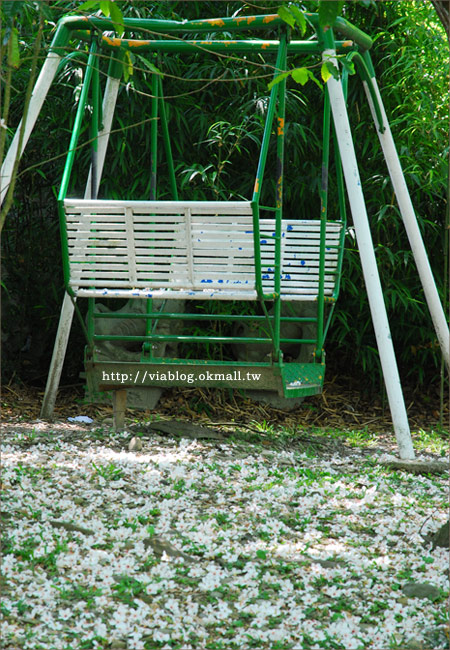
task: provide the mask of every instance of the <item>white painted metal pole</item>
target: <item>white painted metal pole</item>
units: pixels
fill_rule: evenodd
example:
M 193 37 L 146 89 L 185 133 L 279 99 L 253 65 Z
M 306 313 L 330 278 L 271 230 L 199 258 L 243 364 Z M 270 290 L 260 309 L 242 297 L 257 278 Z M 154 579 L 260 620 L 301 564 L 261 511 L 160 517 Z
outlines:
M 40 417 L 44 419 L 48 419 L 52 417 L 64 361 L 72 323 L 74 311 L 74 303 L 66 291 L 64 298 L 56 338 L 45 391 Z
M 399 449 L 400 459 L 414 459 L 414 452 L 402 390 L 390 331 L 373 245 L 351 132 L 344 95 L 340 81 L 331 77 L 327 84 L 338 143 L 357 240 L 378 348 L 396 437 Z M 334 50 L 326 50 L 323 54 L 324 61 L 330 61 L 338 68 Z
M 446 365 L 450 369 L 450 338 L 448 325 L 436 286 L 423 240 L 417 221 L 388 120 L 376 80 L 373 76 L 372 81 L 380 108 L 385 129 L 384 133 L 380 133 L 374 106 L 367 83 L 363 82 L 364 87 L 377 132 L 397 199 L 399 207 L 413 254 L 424 291 L 425 296 Z
M 54 52 L 50 52 L 46 58 L 37 80 L 31 96 L 19 158 L 20 158 L 26 146 L 52 82 L 56 74 L 61 57 Z M 12 142 L 2 165 L 0 177 L 0 204 L 2 204 L 8 190 L 12 175 L 14 165 L 18 151 L 20 132 L 22 121 L 21 121 L 16 131 Z
M 69 295 L 65 293 L 51 362 L 41 412 L 41 417 L 46 420 L 52 417 L 67 347 L 75 307 Z M 108 76 L 103 103 L 103 129 L 99 132 L 98 153 L 97 191 L 102 174 L 115 107 L 120 84 L 120 80 Z M 84 197 L 86 199 L 91 198 L 91 170 L 90 170 Z
M 112 77 L 108 77 L 103 101 L 103 128 L 98 135 L 98 153 L 97 162 L 98 166 L 97 173 L 96 194 L 98 191 L 99 185 L 101 180 L 112 123 L 120 84 L 120 79 Z M 92 166 L 89 171 L 88 179 L 84 196 L 85 199 L 91 199 L 91 182 Z

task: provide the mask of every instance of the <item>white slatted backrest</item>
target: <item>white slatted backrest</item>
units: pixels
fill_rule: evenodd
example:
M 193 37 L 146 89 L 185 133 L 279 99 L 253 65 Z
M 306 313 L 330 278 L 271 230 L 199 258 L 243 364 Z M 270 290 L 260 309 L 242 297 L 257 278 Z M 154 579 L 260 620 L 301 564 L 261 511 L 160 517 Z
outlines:
M 68 200 L 64 202 L 66 214 L 71 275 L 71 286 L 84 290 L 116 289 L 133 291 L 182 290 L 195 294 L 207 290 L 218 292 L 236 291 L 243 296 L 255 290 L 254 268 L 253 218 L 250 202 L 163 202 Z M 283 296 L 290 299 L 316 297 L 318 292 L 320 235 L 320 220 L 286 220 L 282 222 L 281 248 L 282 255 L 281 288 Z M 260 237 L 263 290 L 271 293 L 274 289 L 275 224 L 274 219 L 260 219 Z M 334 290 L 341 223 L 328 221 L 326 233 L 325 294 L 330 295 Z

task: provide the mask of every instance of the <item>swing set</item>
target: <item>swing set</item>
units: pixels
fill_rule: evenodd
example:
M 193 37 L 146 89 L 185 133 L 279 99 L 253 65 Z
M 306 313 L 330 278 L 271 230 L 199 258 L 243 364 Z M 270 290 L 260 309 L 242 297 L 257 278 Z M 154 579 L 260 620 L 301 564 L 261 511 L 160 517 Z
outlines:
M 346 106 L 347 66 L 343 66 L 340 78 L 333 76 L 324 85 L 320 214 L 303 219 L 283 215 L 283 191 L 286 121 L 286 77 L 271 86 L 253 192 L 246 200 L 210 201 L 179 197 L 161 74 L 156 68 L 151 77 L 150 200 L 98 199 L 98 195 L 123 70 L 122 59 L 130 51 L 152 58 L 157 54 L 186 53 L 202 57 L 223 53 L 254 57 L 263 52 L 266 60 L 273 53 L 274 78 L 288 70 L 289 56 L 312 55 L 339 68 L 340 60 L 352 61 L 361 77 L 446 364 L 449 357 L 448 329 L 378 88 L 369 52 L 372 39 L 342 17 L 337 19 L 332 29 L 322 30 L 317 14 L 304 14 L 315 30 L 315 39 L 293 40 L 289 26 L 276 15 L 185 21 L 124 19 L 125 37 L 112 37 L 113 21 L 95 16 L 69 16 L 61 20 L 33 92 L 20 153 L 17 131 L 2 168 L 2 199 L 15 161 L 22 152 L 70 42 L 88 41 L 89 53 L 58 198 L 64 276 L 66 290 L 41 415 L 45 419 L 52 415 L 76 303 L 81 298 L 88 299 L 85 363 L 87 385 L 91 395 L 112 391 L 116 427 L 123 427 L 127 390 L 171 384 L 200 386 L 223 386 L 242 389 L 256 388 L 288 398 L 318 394 L 322 390 L 325 368 L 324 343 L 339 292 L 346 227 L 346 191 L 353 220 L 400 457 L 414 458 L 409 426 L 373 246 Z M 157 352 L 162 346 L 183 344 L 227 345 L 240 347 L 261 346 L 260 361 L 221 360 L 168 357 Z M 88 114 L 90 119 L 91 163 L 83 198 L 68 197 L 79 141 Z M 241 325 L 240 334 L 197 334 L 161 331 L 161 323 L 213 322 Z M 103 359 L 97 350 L 104 341 L 139 344 L 141 352 L 138 360 Z M 159 128 L 167 163 L 171 200 L 158 200 L 157 151 Z M 138 334 L 99 333 L 98 322 L 104 319 L 142 321 L 144 330 Z M 106 299 L 139 300 L 145 307 L 139 311 L 99 311 L 95 304 Z M 275 152 L 276 177 L 273 201 L 262 200 L 267 160 Z M 198 301 L 229 301 L 242 306 L 231 313 L 200 312 L 194 308 Z M 329 216 L 328 174 L 333 153 L 338 214 Z M 292 359 L 282 352 L 287 344 L 312 352 Z M 257 36 L 268 31 L 277 36 L 268 41 Z M 101 102 L 101 75 L 107 78 Z M 284 334 L 293 325 L 300 334 Z M 108 71 L 101 69 L 108 53 Z M 257 306 L 250 314 L 249 302 Z

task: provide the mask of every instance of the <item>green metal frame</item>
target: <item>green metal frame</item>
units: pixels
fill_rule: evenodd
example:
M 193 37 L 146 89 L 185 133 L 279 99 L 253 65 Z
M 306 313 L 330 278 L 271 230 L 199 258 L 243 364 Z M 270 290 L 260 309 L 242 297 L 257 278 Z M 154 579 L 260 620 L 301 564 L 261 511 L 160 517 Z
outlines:
M 257 368 L 263 373 L 263 389 L 274 389 L 286 396 L 302 396 L 321 393 L 325 368 L 323 347 L 339 292 L 346 222 L 345 197 L 342 169 L 331 117 L 328 93 L 325 86 L 323 133 L 322 180 L 320 191 L 321 214 L 319 265 L 319 291 L 315 318 L 282 315 L 281 286 L 281 239 L 283 211 L 283 175 L 284 167 L 286 78 L 271 88 L 266 120 L 252 198 L 253 230 L 255 258 L 255 284 L 262 315 L 177 313 L 154 309 L 153 300 L 147 300 L 146 314 L 95 313 L 93 299 L 89 299 L 87 332 L 88 344 L 85 361 L 90 394 L 123 386 L 113 381 L 103 381 L 102 377 L 116 373 L 113 368 L 121 368 L 121 375 L 133 377 L 143 368 L 150 374 L 165 366 L 175 370 L 190 368 L 198 382 L 204 368 L 234 369 Z M 288 55 L 294 53 L 322 53 L 330 41 L 321 30 L 317 14 L 305 13 L 306 17 L 316 30 L 317 40 L 301 41 L 292 40 L 289 27 L 276 15 L 270 15 L 180 22 L 148 19 L 124 19 L 125 32 L 142 30 L 152 33 L 153 39 L 111 38 L 102 32 L 114 29 L 112 21 L 106 18 L 71 16 L 61 20 L 51 47 L 55 52 L 66 47 L 71 37 L 89 41 L 89 55 L 58 198 L 62 245 L 64 276 L 68 293 L 74 295 L 69 285 L 70 274 L 66 224 L 63 204 L 67 193 L 90 90 L 92 102 L 92 120 L 90 134 L 92 142 L 92 195 L 95 199 L 97 141 L 101 119 L 100 85 L 97 55 L 99 49 L 112 51 L 108 75 L 120 78 L 121 59 L 126 51 L 149 52 L 156 56 L 158 52 L 242 53 L 277 52 L 274 77 L 287 69 Z M 163 341 L 210 343 L 272 343 L 272 361 L 256 363 L 154 358 L 151 344 Z M 152 76 L 151 95 L 150 200 L 157 200 L 157 152 L 159 123 L 168 165 L 170 186 L 173 200 L 179 200 L 164 100 L 161 76 L 155 72 Z M 265 327 L 268 336 L 236 337 L 155 334 L 158 322 L 164 320 L 257 322 Z M 331 138 L 333 139 L 341 229 L 334 292 L 329 298 L 324 295 L 326 228 L 328 213 L 328 181 Z M 338 17 L 333 28 L 353 41 L 335 41 L 336 51 L 356 63 L 358 72 L 369 85 L 382 129 L 381 113 L 370 81 L 370 58 L 367 51 L 372 43 L 370 37 L 344 19 Z M 261 208 L 275 212 L 275 254 L 273 291 L 265 294 L 262 283 L 259 219 Z M 143 343 L 141 363 L 99 362 L 94 355 L 95 342 L 106 341 L 131 341 Z M 102 318 L 145 319 L 146 327 L 145 336 L 103 336 L 95 333 L 95 321 Z M 261 206 L 260 202 L 266 164 L 274 125 L 276 129 L 277 178 L 274 206 Z M 281 351 L 283 343 L 315 344 L 315 361 L 309 364 L 285 363 Z M 281 324 L 290 322 L 316 323 L 316 339 L 286 339 L 281 337 Z M 279 29 L 278 40 L 265 40 L 258 38 L 216 39 L 215 33 L 268 30 Z M 208 40 L 166 39 L 170 33 L 208 33 Z M 243 388 L 243 383 L 230 380 L 225 385 Z M 326 303 L 331 306 L 325 318 Z M 346 74 L 344 70 L 343 83 L 346 88 Z M 219 379 L 215 385 L 224 385 Z

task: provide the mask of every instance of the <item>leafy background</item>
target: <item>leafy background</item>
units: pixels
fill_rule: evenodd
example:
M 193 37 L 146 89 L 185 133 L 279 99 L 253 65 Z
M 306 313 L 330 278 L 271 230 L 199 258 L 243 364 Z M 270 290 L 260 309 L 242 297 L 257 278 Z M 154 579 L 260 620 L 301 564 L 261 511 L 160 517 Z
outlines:
M 13 208 L 8 217 L 2 236 L 2 307 L 3 381 L 22 381 L 41 386 L 46 380 L 63 294 L 56 196 L 84 72 L 84 57 L 68 58 L 52 87 L 21 164 Z M 342 14 L 375 38 L 372 57 L 416 212 L 442 299 L 446 300 L 445 262 L 448 167 L 448 42 L 431 3 L 406 0 L 399 2 L 346 2 Z M 273 60 L 259 57 L 254 65 L 248 61 L 219 57 L 170 55 L 152 62 L 162 69 L 180 196 L 196 199 L 224 199 L 251 195 L 266 107 Z M 349 77 L 349 111 L 382 282 L 402 377 L 418 388 L 436 382 L 441 366 L 441 356 L 361 84 L 356 77 Z M 116 198 L 147 198 L 149 190 L 149 123 L 140 123 L 148 111 L 152 72 L 143 58 L 136 56 L 133 61 L 134 73 L 122 84 L 109 152 L 101 195 Z M 327 341 L 327 361 L 330 371 L 356 377 L 364 388 L 381 391 L 379 360 L 359 259 L 350 221 L 344 263 L 341 294 Z M 299 217 L 318 214 L 321 126 L 321 92 L 313 82 L 300 87 L 291 78 L 288 82 L 287 110 L 288 114 L 285 190 L 286 214 Z M 38 13 L 45 9 L 43 61 L 57 20 L 80 3 L 61 0 L 46 4 L 26 1 L 17 21 L 21 64 L 14 72 L 12 101 L 7 136 L 9 141 L 21 116 Z M 122 2 L 123 16 L 183 19 L 263 13 L 277 9 L 281 3 L 204 2 Z M 83 336 L 79 324 L 74 322 L 62 383 L 77 383 L 82 363 Z M 75 168 L 73 194 L 82 191 L 89 158 L 88 147 L 82 151 Z M 158 165 L 158 198 L 170 197 L 164 152 L 161 142 Z M 267 167 L 267 196 L 273 191 L 274 167 Z M 291 65 L 314 65 L 318 62 L 302 58 Z M 304 9 L 315 10 L 318 3 L 304 2 Z M 330 215 L 338 207 L 331 202 Z

